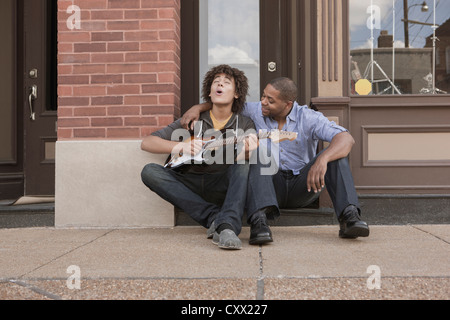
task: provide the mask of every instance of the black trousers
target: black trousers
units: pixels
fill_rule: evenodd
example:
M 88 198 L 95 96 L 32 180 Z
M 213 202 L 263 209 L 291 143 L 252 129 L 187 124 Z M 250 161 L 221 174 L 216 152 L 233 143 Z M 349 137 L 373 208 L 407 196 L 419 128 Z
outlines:
M 320 192 L 314 194 L 314 191 L 308 192 L 307 187 L 307 179 L 309 171 L 316 160 L 318 155 L 313 160 L 302 169 L 299 175 L 295 175 L 290 171 L 284 171 L 280 170 L 274 175 L 261 175 L 261 169 L 266 167 L 259 162 L 251 166 L 249 176 L 249 186 L 247 204 L 252 204 L 248 207 L 248 221 L 251 221 L 252 216 L 257 210 L 270 206 L 289 209 L 306 207 L 312 203 L 320 196 Z M 355 205 L 359 210 L 359 203 L 349 163 L 347 158 L 343 158 L 329 163 L 325 178 L 325 185 L 332 201 L 336 215 L 338 219 L 346 207 L 350 205 Z M 274 218 L 278 215 L 275 213 Z

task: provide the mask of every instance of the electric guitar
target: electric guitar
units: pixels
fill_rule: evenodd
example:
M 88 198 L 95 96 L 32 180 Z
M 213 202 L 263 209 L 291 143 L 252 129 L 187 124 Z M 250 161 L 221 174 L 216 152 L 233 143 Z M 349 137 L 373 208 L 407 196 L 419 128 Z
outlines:
M 243 136 L 235 137 L 223 138 L 223 137 L 206 140 L 202 140 L 202 150 L 195 155 L 185 154 L 181 152 L 177 155 L 173 155 L 170 157 L 165 165 L 166 168 L 176 168 L 186 164 L 197 163 L 201 163 L 205 162 L 204 156 L 207 151 L 216 149 L 227 145 L 236 144 L 242 143 L 249 135 L 241 135 Z M 273 143 L 278 143 L 284 141 L 292 141 L 296 139 L 298 135 L 297 133 L 293 132 L 282 131 L 276 130 L 269 131 L 265 130 L 260 130 L 258 134 L 258 139 L 271 139 Z M 196 139 L 192 137 L 185 142 L 190 141 Z

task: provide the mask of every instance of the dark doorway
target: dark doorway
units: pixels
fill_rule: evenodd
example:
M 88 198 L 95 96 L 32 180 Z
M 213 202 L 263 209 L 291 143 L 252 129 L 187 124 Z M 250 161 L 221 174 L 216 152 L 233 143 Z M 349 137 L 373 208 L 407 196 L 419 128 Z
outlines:
M 54 195 L 55 185 L 55 159 L 57 108 L 57 24 L 56 20 L 57 8 L 57 0 L 6 0 L 1 3 L 2 8 L 3 22 L 7 28 L 2 30 L 5 43 L 0 50 L 4 63 L 1 79 L 2 83 L 9 83 L 9 87 L 4 89 L 6 98 L 1 101 L 1 109 L 4 114 L 1 118 L 1 126 L 5 132 L 1 141 L 0 152 L 0 199 L 13 199 L 25 195 Z

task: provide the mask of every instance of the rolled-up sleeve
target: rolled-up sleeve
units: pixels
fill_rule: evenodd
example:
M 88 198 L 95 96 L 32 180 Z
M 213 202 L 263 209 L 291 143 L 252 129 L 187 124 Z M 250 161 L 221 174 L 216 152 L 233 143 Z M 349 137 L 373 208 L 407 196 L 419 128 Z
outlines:
M 245 106 L 242 112 L 242 115 L 247 117 L 253 119 L 259 114 L 259 107 L 260 103 L 258 102 L 247 102 L 246 104 L 245 102 Z
M 336 135 L 343 132 L 348 132 L 348 130 L 343 127 L 338 125 L 333 121 L 331 121 L 322 114 L 318 112 L 315 112 L 316 120 L 312 123 L 315 123 L 313 130 L 313 135 L 314 139 L 323 140 L 321 141 L 331 142 Z
M 181 122 L 182 121 L 178 120 L 173 123 L 162 129 L 151 134 L 152 136 L 156 136 L 165 140 L 172 140 L 174 131 L 177 130 L 182 129 Z

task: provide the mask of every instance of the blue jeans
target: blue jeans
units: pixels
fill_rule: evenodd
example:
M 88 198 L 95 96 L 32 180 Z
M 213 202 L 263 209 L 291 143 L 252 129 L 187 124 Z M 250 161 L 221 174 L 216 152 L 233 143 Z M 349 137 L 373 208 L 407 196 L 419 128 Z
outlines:
M 214 220 L 216 226 L 226 223 L 232 226 L 235 233 L 239 235 L 242 228 L 242 216 L 243 218 L 247 194 L 248 177 L 250 165 L 246 164 L 235 164 L 230 166 L 224 170 L 216 173 L 182 173 L 166 168 L 157 164 L 149 164 L 145 166 L 141 174 L 142 180 L 145 185 L 162 198 L 185 212 L 189 215 L 197 222 L 205 228 L 209 228 Z

